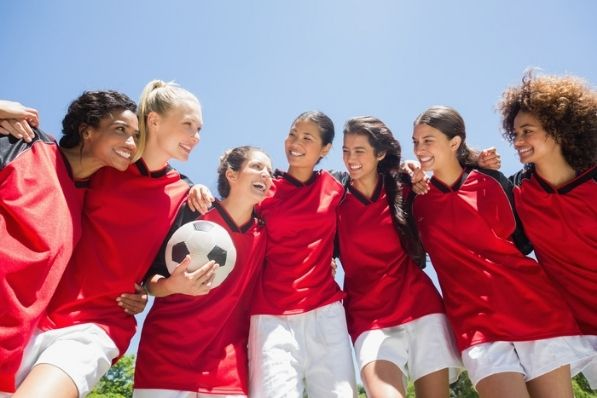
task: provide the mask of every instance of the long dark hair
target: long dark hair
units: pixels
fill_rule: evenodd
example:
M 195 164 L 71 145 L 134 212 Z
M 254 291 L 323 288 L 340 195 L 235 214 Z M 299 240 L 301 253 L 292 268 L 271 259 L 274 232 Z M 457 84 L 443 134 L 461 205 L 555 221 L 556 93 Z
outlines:
M 398 233 L 402 246 L 408 255 L 418 264 L 424 263 L 424 255 L 418 235 L 410 228 L 407 215 L 403 207 L 402 189 L 400 178 L 401 147 L 389 128 L 380 120 L 371 116 L 362 116 L 349 119 L 345 124 L 343 134 L 356 134 L 365 136 L 372 147 L 376 156 L 384 154 L 384 158 L 377 164 L 377 171 L 382 177 L 388 200 L 388 204 L 392 210 L 392 219 L 394 226 Z

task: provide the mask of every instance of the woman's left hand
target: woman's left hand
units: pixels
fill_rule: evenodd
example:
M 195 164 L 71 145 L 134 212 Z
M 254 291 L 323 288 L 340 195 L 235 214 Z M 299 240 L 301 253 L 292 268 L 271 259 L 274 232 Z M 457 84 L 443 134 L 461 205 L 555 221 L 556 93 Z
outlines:
M 135 284 L 136 293 L 132 294 L 125 293 L 120 295 L 116 300 L 119 306 L 121 306 L 127 314 L 134 315 L 141 313 L 145 308 L 148 301 L 148 296 L 145 290 L 139 284 Z

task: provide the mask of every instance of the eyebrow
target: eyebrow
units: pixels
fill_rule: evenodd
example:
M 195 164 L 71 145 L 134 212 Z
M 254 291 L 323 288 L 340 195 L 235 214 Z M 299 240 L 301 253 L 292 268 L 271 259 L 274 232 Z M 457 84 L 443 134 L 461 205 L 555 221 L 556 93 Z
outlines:
M 436 138 L 432 135 L 428 135 L 421 137 L 421 139 L 430 138 Z M 412 136 L 412 139 L 415 140 L 415 138 L 416 137 Z

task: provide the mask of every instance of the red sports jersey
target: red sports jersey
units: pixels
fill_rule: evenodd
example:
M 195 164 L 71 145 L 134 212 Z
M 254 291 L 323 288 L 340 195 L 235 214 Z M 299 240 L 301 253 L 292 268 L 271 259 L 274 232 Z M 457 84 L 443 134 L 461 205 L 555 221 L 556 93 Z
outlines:
M 214 394 L 248 394 L 248 365 L 247 350 L 251 301 L 259 272 L 262 266 L 265 253 L 266 235 L 263 227 L 256 218 L 239 227 L 216 201 L 215 208 L 200 218 L 214 222 L 224 227 L 232 238 L 237 251 L 235 267 L 223 283 L 213 289 L 206 295 L 193 297 L 188 295 L 178 294 L 156 299 L 143 326 L 135 372 L 135 388 L 149 388 L 191 391 Z M 181 225 L 195 218 L 185 217 L 171 229 L 171 234 Z M 164 250 L 158 257 L 158 263 L 164 263 Z M 163 264 L 159 274 L 169 275 Z
M 189 184 L 181 178 L 178 172 L 168 166 L 156 172 L 150 172 L 141 159 L 122 173 L 114 169 L 104 168 L 93 177 L 86 199 L 82 238 L 74 252 L 68 267 L 48 308 L 48 314 L 40 326 L 42 330 L 59 328 L 82 323 L 94 323 L 103 328 L 119 348 L 121 355 L 125 352 L 136 328 L 136 320 L 116 304 L 116 299 L 121 293 L 134 293 L 134 283 L 141 282 L 156 255 L 189 189 Z
M 260 204 L 259 212 L 265 221 L 268 238 L 265 263 L 260 283 L 256 291 L 253 309 L 253 314 L 265 314 L 278 315 L 302 313 L 342 299 L 343 293 L 332 277 L 331 265 L 336 227 L 336 210 L 343 194 L 343 186 L 327 171 L 316 171 L 308 182 L 302 183 L 286 173 L 277 171 L 271 195 Z
M 514 190 L 515 205 L 525 231 L 534 247 L 537 258 L 548 274 L 563 291 L 563 295 L 569 304 L 582 332 L 586 334 L 597 335 L 597 165 L 593 167 L 557 189 L 544 180 L 532 169 L 517 174 L 514 179 L 517 186 Z
M 378 185 L 370 200 L 351 185 L 338 211 L 338 246 L 340 258 L 345 274 L 344 290 L 346 294 L 344 305 L 346 309 L 348 328 L 354 342 L 363 331 L 396 326 L 433 313 L 444 313 L 442 299 L 429 278 L 406 254 L 394 225 L 386 191 L 381 177 Z
M 500 172 L 466 169 L 460 180 L 450 187 L 435 178 L 431 179 L 430 193 L 416 197 L 413 204 L 414 216 L 424 245 L 437 272 L 443 295 L 447 314 L 455 333 L 459 349 L 463 350 L 475 344 L 498 341 L 524 341 L 579 334 L 579 330 L 566 303 L 537 262 L 523 255 L 513 242 L 512 237 L 518 227 L 511 203 L 511 184 Z
M 0 325 L 0 391 L 14 392 L 14 375 L 20 364 L 24 349 L 57 286 L 80 234 L 81 215 L 86 182 L 74 182 L 69 165 L 54 139 L 40 130 L 36 130 L 36 136 L 30 144 L 7 136 L 0 136 Z

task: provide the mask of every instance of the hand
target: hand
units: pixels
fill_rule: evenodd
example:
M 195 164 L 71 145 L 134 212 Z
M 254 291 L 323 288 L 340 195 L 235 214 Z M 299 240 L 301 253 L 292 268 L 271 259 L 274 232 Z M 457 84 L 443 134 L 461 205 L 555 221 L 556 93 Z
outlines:
M 167 284 L 167 289 L 171 294 L 178 293 L 195 296 L 208 294 L 210 290 L 212 281 L 215 277 L 215 273 L 219 265 L 214 261 L 209 261 L 194 271 L 188 273 L 187 269 L 191 262 L 191 258 L 188 254 L 183 261 L 176 267 L 171 275 L 162 282 Z
M 205 185 L 197 184 L 192 186 L 189 192 L 187 202 L 191 210 L 196 211 L 202 214 L 206 213 L 214 200 L 215 200 L 210 190 Z
M 18 139 L 22 139 L 26 142 L 31 142 L 35 135 L 35 134 L 30 125 L 25 119 L 5 119 L 0 121 L 0 134 L 7 135 L 11 135 Z
M 414 160 L 408 160 L 410 159 L 403 161 L 400 165 L 400 170 L 403 172 L 407 173 L 411 178 L 413 177 L 413 173 L 418 169 L 420 169 L 420 164 L 418 161 Z
M 412 173 L 411 177 L 412 189 L 415 194 L 419 195 L 423 195 L 429 192 L 430 188 L 429 183 L 429 178 L 425 174 L 421 168 L 418 168 Z
M 337 268 L 337 264 L 334 257 L 333 259 L 332 257 L 331 264 L 332 271 L 332 275 L 335 279 Z
M 479 155 L 478 161 L 477 163 L 479 167 L 488 169 L 499 170 L 501 166 L 501 157 L 494 146 L 483 150 Z
M 144 289 L 139 285 L 135 283 L 135 294 L 129 294 L 125 293 L 120 295 L 116 300 L 119 306 L 123 307 L 124 311 L 128 314 L 135 315 L 141 313 L 145 308 L 148 300 L 148 296 Z
M 32 108 L 28 108 L 17 102 L 4 100 L 0 100 L 0 119 L 23 119 L 28 121 L 32 126 L 37 127 L 39 122 L 38 111 Z

